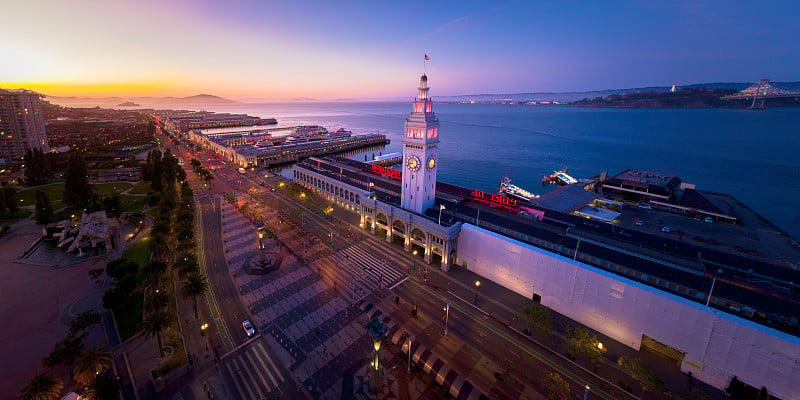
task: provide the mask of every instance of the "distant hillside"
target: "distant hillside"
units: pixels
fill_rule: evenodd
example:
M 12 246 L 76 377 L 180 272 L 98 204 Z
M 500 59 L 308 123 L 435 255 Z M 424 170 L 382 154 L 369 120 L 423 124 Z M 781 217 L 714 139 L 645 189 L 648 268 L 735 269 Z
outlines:
M 71 97 L 46 96 L 46 99 L 52 103 L 64 106 L 82 108 L 99 106 L 105 108 L 126 107 L 159 108 L 201 108 L 209 105 L 232 104 L 237 103 L 236 101 L 208 94 L 200 94 L 198 95 L 178 98 L 176 97 L 134 97 L 130 98 L 110 97 L 91 98 Z
M 568 105 L 591 107 L 642 108 L 744 108 L 750 105 L 750 101 L 744 100 L 723 100 L 719 98 L 739 92 L 739 88 L 681 88 L 674 92 L 658 92 L 652 91 L 621 94 L 614 94 L 604 97 L 599 96 L 592 99 L 586 98 L 568 103 Z M 798 99 L 788 98 L 781 98 L 777 99 L 767 99 L 765 104 L 769 107 L 783 107 L 800 106 Z
M 538 102 L 545 101 L 571 102 L 599 97 L 639 92 L 667 92 L 671 89 L 671 85 L 620 89 L 612 89 L 595 91 L 575 92 L 537 92 L 519 93 L 475 94 L 452 96 L 432 96 L 436 102 L 500 102 L 521 103 L 534 101 Z M 725 88 L 740 91 L 754 84 L 743 82 L 714 82 L 712 83 L 702 83 L 686 85 L 678 85 L 678 88 L 689 89 L 718 89 Z M 800 82 L 770 82 L 775 86 L 790 90 L 800 91 Z

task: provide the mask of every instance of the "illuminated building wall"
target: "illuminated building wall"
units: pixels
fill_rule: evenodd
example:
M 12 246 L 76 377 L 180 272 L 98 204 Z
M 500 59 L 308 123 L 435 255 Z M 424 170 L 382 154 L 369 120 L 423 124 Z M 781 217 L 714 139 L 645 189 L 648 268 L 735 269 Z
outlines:
M 535 294 L 540 295 L 542 304 L 574 320 L 637 350 L 641 347 L 643 334 L 684 353 L 680 369 L 717 388 L 724 389 L 733 377 L 758 388 L 765 386 L 770 393 L 785 399 L 800 399 L 800 338 L 790 335 L 659 290 L 465 223 L 461 229 L 458 242 L 458 264 L 466 263 L 467 268 L 530 299 Z

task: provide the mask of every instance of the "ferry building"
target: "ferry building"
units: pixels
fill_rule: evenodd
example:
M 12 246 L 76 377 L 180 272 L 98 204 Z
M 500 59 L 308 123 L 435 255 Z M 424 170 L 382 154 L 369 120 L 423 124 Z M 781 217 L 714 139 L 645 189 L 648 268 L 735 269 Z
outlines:
M 800 275 L 796 269 L 730 252 L 718 246 L 695 243 L 658 232 L 599 222 L 572 213 L 603 193 L 632 189 L 611 179 L 571 185 L 542 196 L 538 203 L 525 203 L 437 181 L 439 146 L 439 122 L 433 111 L 426 75 L 422 75 L 411 112 L 404 122 L 402 171 L 340 158 L 308 158 L 294 167 L 294 181 L 360 214 L 361 228 L 399 246 L 448 272 L 452 266 L 468 269 L 634 349 L 654 351 L 676 361 L 681 371 L 722 390 L 734 379 L 757 388 L 764 386 L 777 398 L 800 398 L 800 338 L 797 327 L 800 298 L 794 294 Z M 792 296 L 747 287 L 740 277 L 753 275 Z M 652 210 L 677 219 L 675 210 L 661 205 L 664 201 L 651 198 Z
M 439 131 L 439 122 L 433 110 L 429 92 L 427 76 L 423 74 L 420 79 L 418 94 L 413 103 L 412 111 L 404 123 L 403 155 L 402 174 L 394 170 L 373 165 L 365 171 L 365 164 L 339 159 L 334 160 L 328 159 L 310 158 L 294 167 L 294 180 L 299 184 L 337 201 L 360 213 L 361 226 L 372 233 L 384 236 L 387 242 L 400 242 L 407 253 L 422 254 L 426 263 L 436 262 L 447 272 L 456 258 L 457 238 L 462 222 L 453 223 L 451 218 L 441 219 L 441 212 L 446 209 L 445 199 L 437 199 L 437 182 Z M 396 180 L 400 180 L 400 189 L 398 193 Z

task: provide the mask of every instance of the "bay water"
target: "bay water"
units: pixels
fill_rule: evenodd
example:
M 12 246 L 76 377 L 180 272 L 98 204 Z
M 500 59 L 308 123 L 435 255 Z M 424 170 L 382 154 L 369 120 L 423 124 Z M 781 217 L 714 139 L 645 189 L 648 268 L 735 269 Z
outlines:
M 434 104 L 434 110 L 441 121 L 438 180 L 461 186 L 495 193 L 503 176 L 509 176 L 515 184 L 535 193 L 543 193 L 553 188 L 541 186 L 541 178 L 557 169 L 568 168 L 570 174 L 577 178 L 593 177 L 607 170 L 610 176 L 629 168 L 676 175 L 685 182 L 697 184 L 697 189 L 731 194 L 793 236 L 800 236 L 800 108 L 775 108 L 759 111 L 739 109 L 628 109 L 476 104 Z M 349 158 L 364 161 L 364 155 L 402 151 L 403 121 L 412 109 L 409 102 L 359 102 L 243 103 L 209 106 L 210 111 L 237 112 L 277 119 L 280 127 L 314 123 L 332 130 L 340 128 L 351 130 L 353 134 L 384 133 L 392 142 L 385 148 L 353 153 Z

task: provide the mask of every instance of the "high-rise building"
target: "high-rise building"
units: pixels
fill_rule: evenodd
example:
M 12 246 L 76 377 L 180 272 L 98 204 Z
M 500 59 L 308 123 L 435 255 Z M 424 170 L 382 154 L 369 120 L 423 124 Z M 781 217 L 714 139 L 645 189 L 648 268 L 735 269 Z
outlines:
M 10 90 L 0 89 L 0 157 L 17 160 L 23 157 L 27 149 L 38 148 L 45 152 L 50 152 L 45 129 L 45 124 L 39 94 L 28 90 Z
M 403 153 L 402 190 L 401 207 L 410 211 L 421 214 L 434 204 L 438 157 L 438 139 L 439 121 L 432 109 L 432 102 L 428 93 L 428 86 L 427 77 L 424 73 L 421 77 L 417 97 L 413 103 L 413 108 L 404 125 Z

